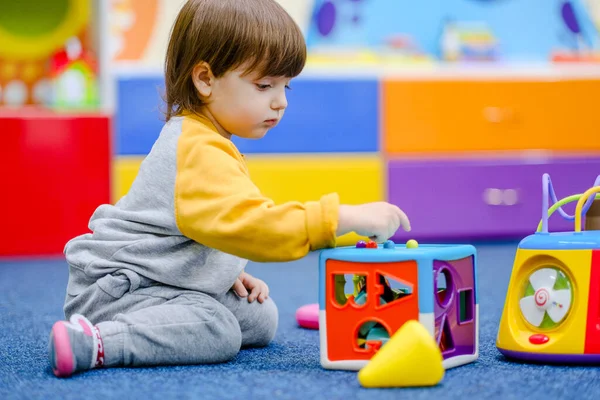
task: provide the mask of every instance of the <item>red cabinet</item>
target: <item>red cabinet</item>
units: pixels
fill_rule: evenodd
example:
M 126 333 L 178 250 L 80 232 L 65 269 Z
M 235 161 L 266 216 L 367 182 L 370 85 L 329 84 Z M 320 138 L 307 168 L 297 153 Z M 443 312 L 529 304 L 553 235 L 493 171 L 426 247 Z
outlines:
M 61 254 L 67 241 L 75 236 L 86 232 L 89 219 L 97 206 L 110 201 L 110 117 L 102 114 L 68 114 L 45 111 L 20 111 L 0 113 L 0 227 L 0 256 L 37 255 Z

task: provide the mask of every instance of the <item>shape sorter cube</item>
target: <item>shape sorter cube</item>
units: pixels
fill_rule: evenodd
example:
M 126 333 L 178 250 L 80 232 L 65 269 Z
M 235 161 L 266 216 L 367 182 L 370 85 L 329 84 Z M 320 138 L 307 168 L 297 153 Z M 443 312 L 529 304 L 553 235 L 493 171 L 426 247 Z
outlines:
M 382 245 L 359 241 L 357 245 L 324 250 L 319 255 L 319 322 L 321 363 L 324 368 L 331 369 L 360 370 L 371 358 L 403 324 L 410 320 L 416 320 L 423 324 L 440 346 L 446 369 L 472 362 L 478 358 L 479 315 L 476 284 L 476 249 L 470 245 L 420 245 L 413 240 L 404 245 L 397 245 L 391 240 Z

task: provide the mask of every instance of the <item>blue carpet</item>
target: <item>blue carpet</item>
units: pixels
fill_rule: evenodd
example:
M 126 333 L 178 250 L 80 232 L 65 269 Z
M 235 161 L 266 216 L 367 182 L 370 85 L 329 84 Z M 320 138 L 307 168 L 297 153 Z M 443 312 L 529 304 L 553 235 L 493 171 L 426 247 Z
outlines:
M 324 370 L 319 366 L 319 332 L 297 328 L 294 315 L 299 306 L 317 301 L 317 258 L 314 254 L 292 264 L 250 264 L 247 270 L 269 283 L 273 299 L 279 304 L 280 326 L 274 342 L 266 349 L 242 351 L 233 362 L 221 365 L 132 369 L 122 368 L 90 371 L 67 379 L 55 379 L 48 365 L 46 349 L 48 333 L 53 323 L 62 317 L 61 310 L 67 278 L 67 268 L 63 259 L 0 261 L 0 399 L 70 399 L 97 398 L 190 399 L 194 398 L 221 399 L 375 399 L 484 398 L 522 399 L 597 398 L 600 394 L 600 369 L 591 367 L 568 367 L 520 364 L 506 361 L 495 348 L 495 339 L 516 247 L 515 243 L 479 245 L 480 358 L 476 363 L 449 370 L 438 387 L 423 389 L 365 389 L 360 386 L 354 372 Z

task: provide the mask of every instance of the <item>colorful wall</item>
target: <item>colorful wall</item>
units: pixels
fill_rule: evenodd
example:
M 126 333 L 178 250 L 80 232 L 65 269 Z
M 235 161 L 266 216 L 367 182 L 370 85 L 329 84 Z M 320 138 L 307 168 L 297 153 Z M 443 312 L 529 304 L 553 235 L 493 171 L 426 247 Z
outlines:
M 551 76 L 515 72 L 515 76 L 507 79 L 501 72 L 488 71 L 486 78 L 440 77 L 436 73 L 416 79 L 397 76 L 346 77 L 337 79 L 306 77 L 295 80 L 289 98 L 289 110 L 281 124 L 260 141 L 234 140 L 242 152 L 246 154 L 251 174 L 260 188 L 277 202 L 294 199 L 310 200 L 330 191 L 339 191 L 342 201 L 349 203 L 389 200 L 407 211 L 413 223 L 412 236 L 434 239 L 497 237 L 518 237 L 532 232 L 541 216 L 541 176 L 550 172 L 560 196 L 578 193 L 590 186 L 600 171 L 600 117 L 595 110 L 594 95 L 600 91 L 600 74 L 583 78 L 558 69 L 547 71 Z M 116 118 L 115 200 L 126 192 L 144 155 L 148 152 L 162 126 L 159 113 L 161 77 L 122 77 L 119 81 L 119 107 Z M 571 222 L 555 220 L 554 229 L 566 228 Z
M 360 79 L 349 81 L 298 79 L 289 93 L 290 106 L 281 124 L 260 141 L 233 139 L 241 152 L 245 154 L 253 178 L 262 191 L 277 202 L 289 200 L 313 200 L 332 191 L 338 191 L 343 201 L 354 204 L 385 199 L 384 166 L 379 154 L 379 92 L 377 79 Z M 162 128 L 160 90 L 163 85 L 163 77 L 132 77 L 120 77 L 118 85 L 118 105 L 115 122 L 116 145 L 114 200 L 120 198 L 129 187 L 143 157 L 147 154 Z
M 314 0 L 303 2 L 280 0 L 302 27 L 307 36 L 310 60 L 303 74 L 292 82 L 287 113 L 281 124 L 260 141 L 233 139 L 246 157 L 252 177 L 264 193 L 277 201 L 310 200 L 332 191 L 339 192 L 342 202 L 351 204 L 387 200 L 403 208 L 412 220 L 412 233 L 399 232 L 397 240 L 447 241 L 505 237 L 518 238 L 532 233 L 541 217 L 541 174 L 550 173 L 559 197 L 585 191 L 600 173 L 600 119 L 596 99 L 600 89 L 598 41 L 599 0 L 550 1 L 534 0 L 430 0 L 414 3 L 385 0 Z M 128 191 L 141 162 L 162 130 L 163 56 L 170 26 L 184 0 L 115 0 L 108 3 L 95 0 L 91 9 L 93 34 L 81 36 L 80 43 L 97 45 L 100 104 L 72 109 L 0 108 L 0 131 L 7 132 L 1 168 L 14 173 L 3 180 L 17 195 L 1 197 L 5 229 L 0 241 L 0 255 L 61 253 L 67 239 L 86 231 L 89 217 L 98 204 L 117 201 Z M 0 30 L 0 103 L 8 72 L 29 70 L 17 66 L 23 61 L 7 54 Z M 439 52 L 440 34 L 450 19 L 463 57 L 449 57 Z M 572 223 L 555 216 L 551 221 L 552 230 L 569 229 Z M 27 215 L 45 229 L 28 230 L 20 215 Z M 44 103 L 32 87 L 28 103 Z M 349 234 L 340 243 L 349 244 L 358 238 Z M 72 43 L 65 37 L 58 47 Z M 31 207 L 44 203 L 45 209 Z
M 410 37 L 415 46 L 433 58 L 441 59 L 440 43 L 445 24 L 451 22 L 474 24 L 484 24 L 498 42 L 499 54 L 502 60 L 513 62 L 543 62 L 549 60 L 554 52 L 561 50 L 572 51 L 581 47 L 598 51 L 600 47 L 600 1 L 593 0 L 423 0 L 418 3 L 392 0 L 278 0 L 296 20 L 306 34 L 308 48 L 314 52 L 321 50 L 335 52 L 360 49 L 381 50 L 389 46 L 389 40 L 400 35 Z M 112 9 L 110 35 L 114 60 L 118 62 L 131 62 L 159 67 L 162 63 L 171 23 L 184 0 L 114 0 Z
M 567 2 L 590 50 L 597 46 L 598 32 L 593 22 L 599 2 L 583 0 L 572 2 L 453 0 L 426 0 L 427 5 L 385 0 L 315 0 L 307 3 L 281 1 L 305 29 L 311 59 L 303 74 L 292 82 L 287 113 L 281 124 L 260 141 L 233 139 L 247 158 L 251 174 L 263 192 L 277 201 L 314 199 L 330 191 L 339 191 L 342 201 L 351 204 L 381 200 L 393 201 L 410 214 L 414 229 L 409 236 L 434 240 L 458 240 L 468 238 L 517 237 L 531 233 L 541 215 L 541 175 L 550 172 L 561 196 L 585 190 L 600 172 L 600 118 L 594 110 L 594 97 L 600 90 L 600 70 L 594 65 L 557 65 L 549 62 L 555 49 L 575 50 L 567 19 L 562 11 Z M 120 198 L 128 189 L 144 156 L 149 151 L 162 126 L 161 111 L 162 70 L 159 65 L 140 70 L 116 60 L 117 87 L 113 200 Z M 483 21 L 499 45 L 498 60 L 485 63 L 440 63 L 439 42 L 445 20 L 473 23 Z M 426 64 L 386 63 L 375 55 L 384 52 L 389 36 L 411 36 L 411 42 L 430 61 Z M 555 229 L 565 229 L 571 222 L 555 219 Z M 144 59 L 136 65 L 149 66 Z M 321 57 L 324 49 L 330 58 Z
M 550 54 L 558 49 L 576 49 L 579 42 L 596 50 L 600 48 L 599 2 L 595 0 L 574 0 L 570 1 L 548 0 L 422 0 L 417 3 L 393 0 L 315 0 L 315 20 L 308 33 L 307 42 L 312 49 L 371 48 L 384 48 L 389 38 L 401 34 L 410 36 L 425 53 L 440 58 L 440 42 L 444 24 L 449 21 L 485 23 L 499 42 L 500 54 L 504 61 L 547 61 Z M 571 30 L 575 25 L 578 29 L 576 34 Z M 570 15 L 563 7 L 574 11 Z
M 99 1 L 95 0 L 57 0 L 40 2 L 0 0 L 0 172 L 0 218 L 2 225 L 0 232 L 0 256 L 11 256 L 60 254 L 68 240 L 86 231 L 90 215 L 98 205 L 110 201 L 110 182 L 112 117 L 100 110 L 99 81 L 100 71 L 98 59 L 101 54 Z
M 85 86 L 91 80 L 86 77 L 87 72 L 94 69 L 95 59 L 93 52 L 95 38 L 91 28 L 93 16 L 92 2 L 87 0 L 69 3 L 63 0 L 44 3 L 0 1 L 0 70 L 0 107 L 6 106 L 14 108 L 35 105 L 64 106 L 76 103 L 95 104 L 95 85 L 87 90 L 64 90 L 73 89 L 73 85 Z

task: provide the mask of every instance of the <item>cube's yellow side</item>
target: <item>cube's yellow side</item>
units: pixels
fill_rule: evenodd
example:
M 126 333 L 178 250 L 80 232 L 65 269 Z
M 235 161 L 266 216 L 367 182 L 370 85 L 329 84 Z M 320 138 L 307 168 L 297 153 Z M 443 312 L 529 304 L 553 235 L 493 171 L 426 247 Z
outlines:
M 518 249 L 516 255 L 501 319 L 496 344 L 498 348 L 511 351 L 530 353 L 566 354 L 584 354 L 585 342 L 592 252 L 588 250 L 543 250 L 534 250 Z M 553 330 L 541 330 L 528 324 L 522 316 L 519 305 L 519 301 L 522 297 L 530 275 L 535 270 L 547 266 L 559 267 L 568 277 L 572 283 L 573 299 L 570 310 L 563 323 Z M 549 341 L 544 344 L 531 344 L 528 337 L 537 333 L 541 333 L 549 337 Z

